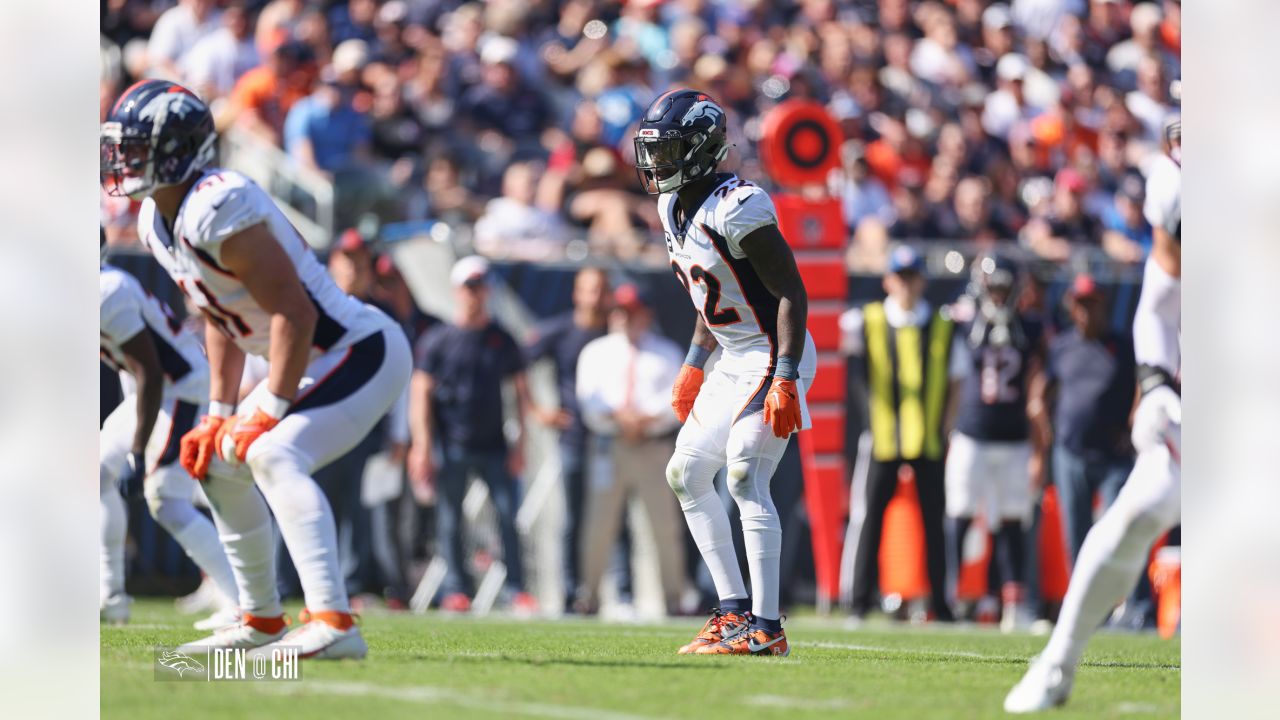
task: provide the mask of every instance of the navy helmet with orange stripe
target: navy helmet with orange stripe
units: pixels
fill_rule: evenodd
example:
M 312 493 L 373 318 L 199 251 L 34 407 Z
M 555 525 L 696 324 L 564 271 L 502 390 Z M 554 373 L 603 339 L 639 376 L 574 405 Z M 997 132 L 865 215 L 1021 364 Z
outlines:
M 728 152 L 726 113 L 721 106 L 705 93 L 689 89 L 681 89 L 667 92 L 660 96 L 646 109 L 634 139 L 637 172 L 644 188 L 650 194 L 672 192 L 689 183 L 710 175 Z
M 216 134 L 212 115 L 207 105 L 190 90 L 171 82 L 160 80 L 143 80 L 128 88 L 116 102 L 100 131 L 100 181 L 109 194 L 140 199 L 149 195 L 157 188 L 182 183 L 212 161 L 216 152 Z

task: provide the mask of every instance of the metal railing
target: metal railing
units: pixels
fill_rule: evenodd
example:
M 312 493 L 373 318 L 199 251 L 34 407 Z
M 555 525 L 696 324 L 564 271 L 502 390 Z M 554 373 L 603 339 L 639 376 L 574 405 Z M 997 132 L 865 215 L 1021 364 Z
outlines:
M 278 204 L 303 237 L 312 247 L 322 251 L 327 249 L 336 233 L 334 187 L 332 182 L 317 173 L 295 166 L 286 153 L 271 143 L 246 131 L 232 127 L 222 133 L 222 162 L 225 167 L 241 172 L 252 179 L 278 200 Z

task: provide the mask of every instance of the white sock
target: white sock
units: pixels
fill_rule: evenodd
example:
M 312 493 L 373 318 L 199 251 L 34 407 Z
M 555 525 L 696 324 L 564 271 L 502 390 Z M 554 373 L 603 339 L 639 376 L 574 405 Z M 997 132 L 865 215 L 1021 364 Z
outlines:
M 127 531 L 127 513 L 126 506 L 116 487 L 115 480 L 104 473 L 101 477 L 100 498 L 102 515 L 101 520 L 101 537 L 100 602 L 113 595 L 123 594 L 125 590 L 124 550 Z
M 277 617 L 283 612 L 276 586 L 274 533 L 269 508 L 244 467 L 235 473 L 218 460 L 213 463 L 220 472 L 212 471 L 202 486 L 214 512 L 214 519 L 238 592 L 238 606 L 244 612 L 263 617 Z
M 280 444 L 268 444 L 259 449 L 256 445 L 249 461 L 254 479 L 274 514 L 286 546 L 297 570 L 307 608 L 312 611 L 350 612 L 338 551 L 337 535 L 332 511 L 323 493 L 307 471 L 303 460 L 290 448 Z
M 213 581 L 220 597 L 219 608 L 236 608 L 238 591 L 232 570 L 214 524 L 202 514 L 189 502 L 176 501 L 172 499 L 163 499 L 161 508 L 152 512 L 157 519 L 170 533 L 196 565 Z M 187 521 L 175 528 L 160 520 L 160 514 L 173 515 L 167 508 L 172 504 L 177 504 L 183 509 L 178 511 Z
M 734 548 L 730 521 L 723 502 L 714 487 L 714 478 L 719 469 L 719 462 L 677 448 L 667 468 L 667 480 L 676 494 L 693 538 L 711 574 L 719 599 L 746 599 L 747 593 Z
M 780 556 L 782 537 L 780 520 L 768 487 L 777 462 L 757 457 L 729 462 L 727 473 L 729 491 L 739 507 L 752 590 L 752 612 L 755 616 L 772 620 L 779 619 Z
M 1162 449 L 1153 454 L 1143 453 L 1117 499 L 1088 533 L 1077 558 L 1057 624 L 1042 656 L 1048 662 L 1065 667 L 1074 667 L 1079 661 L 1089 639 L 1103 621 L 1132 590 L 1146 565 L 1147 556 L 1154 541 L 1176 521 L 1179 507 L 1180 477 L 1168 473 L 1167 452 Z

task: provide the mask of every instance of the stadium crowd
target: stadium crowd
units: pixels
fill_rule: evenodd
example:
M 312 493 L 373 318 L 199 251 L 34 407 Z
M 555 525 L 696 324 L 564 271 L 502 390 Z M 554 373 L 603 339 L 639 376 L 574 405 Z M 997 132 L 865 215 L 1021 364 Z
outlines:
M 465 3 L 443 0 L 102 0 L 103 113 L 116 93 L 138 78 L 161 77 L 187 84 L 213 104 L 220 130 L 241 129 L 282 148 L 297 167 L 335 182 L 341 206 L 374 209 L 383 221 L 430 218 L 474 228 L 476 248 L 485 254 L 535 260 L 559 256 L 568 237 L 587 235 L 594 253 L 625 258 L 660 252 L 658 217 L 634 178 L 630 129 L 651 97 L 676 83 L 706 90 L 730 111 L 730 169 L 763 181 L 755 148 L 762 114 L 786 98 L 812 98 L 826 105 L 844 128 L 843 169 L 830 178 L 854 237 L 850 252 L 881 250 L 891 239 L 1018 241 L 1042 258 L 1062 261 L 1078 248 L 1099 248 L 1118 262 L 1139 262 L 1152 238 L 1141 213 L 1143 171 L 1159 144 L 1160 127 L 1179 104 L 1180 2 L 1113 0 L 809 0 L 777 2 L 758 0 L 497 0 Z M 128 222 L 120 222 L 111 241 L 128 242 Z
M 714 0 L 491 0 L 102 0 L 102 113 L 131 81 L 155 76 L 182 82 L 211 103 L 220 131 L 248 134 L 282 149 L 297 171 L 333 182 L 338 204 L 354 219 L 366 211 L 384 222 L 431 219 L 469 230 L 474 250 L 486 257 L 532 261 L 562 258 L 569 238 L 586 237 L 593 258 L 666 259 L 656 209 L 634 177 L 631 132 L 651 98 L 674 84 L 704 89 L 728 109 L 732 151 L 725 168 L 769 184 L 755 149 L 763 114 L 783 100 L 808 97 L 824 104 L 843 127 L 842 163 L 824 190 L 840 200 L 850 233 L 850 266 L 880 270 L 890 242 L 1016 244 L 1046 262 L 1064 262 L 1077 253 L 1101 253 L 1117 264 L 1142 262 L 1153 239 L 1143 215 L 1144 170 L 1160 148 L 1162 126 L 1179 106 L 1180 2 L 1114 0 L 804 0 L 793 2 Z M 359 473 L 348 466 L 321 480 L 342 524 L 350 590 L 383 595 L 393 608 L 409 600 L 412 559 L 425 559 L 431 524 L 443 523 L 435 551 L 454 555 L 440 595 L 461 611 L 474 587 L 463 577 L 458 480 L 470 470 L 483 477 L 496 501 L 504 553 L 520 552 L 509 485 L 520 472 L 521 448 L 502 447 L 502 417 L 439 404 L 430 405 L 463 434 L 442 468 L 415 468 L 410 430 L 423 407 L 410 401 L 380 439 L 357 448 L 359 466 L 382 449 L 409 468 L 411 503 L 360 501 Z M 468 364 L 467 334 L 490 332 L 488 316 L 457 318 L 455 338 L 417 308 L 397 267 L 353 230 L 336 239 L 328 266 L 344 290 L 388 308 L 416 342 L 418 372 L 441 380 Z M 558 364 L 561 409 L 576 409 L 572 368 L 585 345 L 607 334 L 613 304 L 633 324 L 646 303 L 601 281 L 595 291 L 576 289 L 574 310 L 540 327 L 521 352 L 508 352 L 488 385 L 453 394 L 502 405 L 496 382 L 523 376 L 525 361 L 548 357 Z M 590 502 L 581 486 L 569 500 L 566 604 L 569 609 L 595 610 L 595 587 L 574 587 L 583 527 Z M 560 432 L 566 480 L 590 459 L 583 418 L 529 405 L 529 415 Z M 104 221 L 111 246 L 136 244 L 131 203 L 104 196 Z M 454 274 L 454 290 L 464 305 L 485 287 L 488 272 Z M 515 607 L 531 607 L 518 571 L 508 575 L 507 599 Z M 644 425 L 614 430 L 630 444 L 670 436 L 669 425 L 650 437 Z M 630 543 L 625 521 L 604 521 L 601 534 Z M 598 578 L 604 558 L 598 547 L 585 574 Z M 473 435 L 491 438 L 493 447 L 467 446 Z

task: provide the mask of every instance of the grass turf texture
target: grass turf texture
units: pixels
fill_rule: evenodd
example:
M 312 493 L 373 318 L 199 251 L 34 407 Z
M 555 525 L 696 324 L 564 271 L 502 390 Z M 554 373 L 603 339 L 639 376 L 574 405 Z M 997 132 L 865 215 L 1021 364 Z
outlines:
M 793 652 L 789 658 L 677 656 L 674 651 L 697 631 L 702 621 L 693 618 L 659 625 L 609 625 L 590 620 L 532 621 L 401 615 L 366 615 L 360 624 L 372 650 L 366 661 L 304 661 L 301 682 L 158 682 L 153 679 L 152 654 L 155 645 L 170 647 L 199 636 L 167 600 L 139 600 L 130 626 L 101 628 L 101 707 L 103 717 L 133 720 L 187 718 L 269 718 L 273 720 L 333 718 L 565 718 L 587 720 L 630 720 L 643 718 L 840 717 L 947 719 L 1000 717 L 1002 699 L 1046 640 L 1025 635 L 1004 636 L 982 628 L 912 628 L 873 623 L 858 631 L 844 631 L 836 621 L 800 617 L 786 624 Z M 1180 642 L 1145 636 L 1104 634 L 1095 638 L 1076 677 L 1075 693 L 1066 708 L 1051 713 L 1053 718 L 1176 717 L 1180 714 Z

